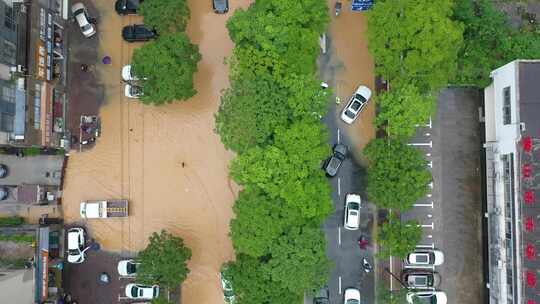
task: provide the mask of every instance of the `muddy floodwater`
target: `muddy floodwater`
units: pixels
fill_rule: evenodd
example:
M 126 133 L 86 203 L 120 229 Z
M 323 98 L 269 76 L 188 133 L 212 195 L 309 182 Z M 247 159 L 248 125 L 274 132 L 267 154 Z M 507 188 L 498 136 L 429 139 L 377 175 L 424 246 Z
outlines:
M 100 42 L 99 57 L 109 55 L 112 59 L 112 65 L 96 65 L 96 71 L 99 80 L 105 87 L 104 105 L 100 110 L 103 131 L 94 148 L 84 153 L 72 152 L 69 158 L 64 187 L 63 207 L 66 221 L 70 223 L 80 223 L 79 204 L 81 200 L 122 198 L 129 199 L 130 214 L 128 218 L 120 219 L 88 220 L 85 224 L 88 228 L 91 237 L 101 244 L 102 249 L 131 254 L 145 247 L 148 237 L 152 232 L 166 229 L 183 238 L 193 253 L 189 266 L 191 271 L 182 288 L 182 302 L 187 304 L 194 303 L 223 303 L 218 273 L 221 264 L 235 257 L 228 235 L 233 203 L 238 190 L 228 176 L 228 165 L 233 155 L 224 148 L 214 130 L 214 116 L 219 104 L 220 90 L 228 86 L 228 68 L 224 63 L 224 57 L 230 55 L 233 45 L 229 38 L 225 25 L 227 19 L 238 6 L 247 7 L 251 1 L 245 0 L 230 1 L 231 11 L 223 16 L 212 13 L 211 1 L 191 0 L 189 4 L 192 13 L 188 33 L 194 43 L 198 44 L 202 55 L 195 81 L 198 94 L 187 102 L 158 107 L 144 106 L 123 96 L 120 72 L 122 66 L 129 63 L 133 50 L 141 44 L 129 44 L 121 40 L 119 33 L 123 26 L 141 21 L 141 17 L 133 16 L 120 17 L 114 11 L 110 0 L 94 0 L 96 8 L 100 13 L 100 24 L 107 25 L 99 27 Z
M 374 61 L 368 50 L 367 25 L 367 17 L 365 12 L 351 12 L 350 1 L 342 1 L 343 7 L 341 14 L 336 18 L 334 14 L 334 8 L 335 0 L 328 0 L 328 5 L 330 9 L 331 20 L 329 31 L 329 35 L 331 42 L 329 52 L 334 52 L 332 57 L 336 58 L 335 88 L 334 89 L 336 95 L 340 97 L 341 103 L 337 108 L 335 115 L 340 115 L 341 111 L 350 97 L 360 84 L 366 85 L 372 90 L 373 96 L 370 102 L 366 108 L 352 125 L 344 125 L 339 128 L 345 128 L 348 135 L 355 146 L 355 151 L 360 151 L 369 141 L 375 137 L 375 130 L 373 126 L 373 122 L 375 115 L 375 103 L 376 99 L 375 94 Z

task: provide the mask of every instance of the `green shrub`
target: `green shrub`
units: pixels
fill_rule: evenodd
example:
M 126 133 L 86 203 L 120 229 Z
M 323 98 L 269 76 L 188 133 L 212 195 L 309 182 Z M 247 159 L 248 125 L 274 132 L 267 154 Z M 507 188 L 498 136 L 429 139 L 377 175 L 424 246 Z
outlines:
M 32 244 L 35 240 L 36 239 L 34 235 L 20 234 L 10 235 L 6 235 L 0 234 L 0 241 L 10 241 L 18 243 L 25 243 Z
M 0 227 L 18 226 L 24 224 L 24 219 L 21 217 L 16 216 L 13 216 L 9 217 L 0 217 Z

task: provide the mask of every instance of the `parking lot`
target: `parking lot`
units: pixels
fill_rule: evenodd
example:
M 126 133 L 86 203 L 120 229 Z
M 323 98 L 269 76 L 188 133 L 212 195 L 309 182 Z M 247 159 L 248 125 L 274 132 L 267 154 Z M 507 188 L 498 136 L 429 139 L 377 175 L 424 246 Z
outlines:
M 433 177 L 433 182 L 429 185 L 430 190 L 426 197 L 417 202 L 412 209 L 402 215 L 402 220 L 417 220 L 425 232 L 417 249 L 437 249 L 444 253 L 444 264 L 430 268 L 439 273 L 442 278 L 439 289 L 446 292 L 450 303 L 482 303 L 483 294 L 479 291 L 483 289 L 481 228 L 482 210 L 480 176 L 481 136 L 479 117 L 480 94 L 477 90 L 461 89 L 447 89 L 442 92 L 438 101 L 438 111 L 427 124 L 418 127 L 417 135 L 408 143 L 424 153 Z

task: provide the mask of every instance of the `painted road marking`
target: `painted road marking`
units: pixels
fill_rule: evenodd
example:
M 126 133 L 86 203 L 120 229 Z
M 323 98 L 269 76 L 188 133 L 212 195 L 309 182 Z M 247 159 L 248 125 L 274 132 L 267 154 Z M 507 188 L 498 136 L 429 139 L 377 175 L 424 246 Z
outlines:
M 341 245 L 341 229 L 338 225 L 338 244 Z
M 429 124 L 425 125 L 431 129 L 432 127 L 432 120 L 431 115 L 429 119 Z
M 425 228 L 430 228 L 434 229 L 434 224 L 432 221 L 432 223 L 428 225 L 426 224 L 419 225 L 422 227 Z
M 341 185 L 340 181 L 341 181 L 339 177 L 338 178 L 337 182 L 338 180 L 338 196 L 342 195 L 341 194 L 341 188 L 340 183 Z
M 431 198 L 432 196 L 432 194 L 430 193 L 426 195 L 428 196 L 426 197 Z
M 428 147 L 432 148 L 432 141 L 430 141 L 426 143 L 410 143 L 407 145 L 416 146 L 430 146 Z
M 429 207 L 434 208 L 434 205 L 432 201 L 430 204 L 415 204 L 412 206 L 417 207 Z
M 426 131 L 425 136 L 429 137 L 430 135 L 431 137 L 431 133 L 427 132 Z
M 429 244 L 431 245 L 425 245 L 419 244 L 421 245 L 416 245 L 416 248 L 429 248 L 433 249 L 435 248 L 434 243 Z
M 431 182 L 428 184 L 431 189 L 433 189 L 434 185 L 433 186 L 433 182 Z
M 394 257 L 390 256 L 390 273 L 393 273 L 393 258 Z M 390 290 L 393 290 L 393 280 L 392 275 L 388 274 L 390 275 Z
M 342 279 L 340 275 L 338 279 L 338 284 L 339 294 L 342 294 Z
M 429 217 L 427 218 L 432 218 L 434 216 L 431 214 L 426 215 Z
M 428 238 L 433 238 L 433 236 L 432 235 L 428 235 Z
M 433 163 L 431 160 L 428 164 L 429 167 L 432 168 L 433 168 Z
M 411 269 L 430 269 L 435 270 L 435 267 L 432 265 L 419 266 L 415 265 L 404 265 L 404 268 Z
M 426 153 L 427 158 L 428 157 L 431 157 L 431 153 Z
M 337 132 L 337 143 L 340 144 L 340 130 L 338 127 Z

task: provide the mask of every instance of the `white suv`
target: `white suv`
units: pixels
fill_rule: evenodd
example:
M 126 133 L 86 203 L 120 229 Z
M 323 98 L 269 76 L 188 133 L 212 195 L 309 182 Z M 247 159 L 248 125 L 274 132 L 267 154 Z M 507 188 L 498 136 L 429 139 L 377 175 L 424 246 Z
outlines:
M 442 251 L 436 250 L 419 250 L 414 252 L 413 252 L 408 255 L 405 260 L 406 264 L 414 266 L 438 266 L 444 263 L 444 255 Z
M 360 195 L 350 193 L 346 195 L 345 204 L 344 224 L 344 228 L 348 230 L 358 230 L 360 221 L 360 214 L 361 200 Z
M 85 7 L 82 3 L 76 3 L 72 5 L 72 13 L 82 32 L 84 36 L 88 38 L 92 36 L 96 33 L 95 26 L 91 23 L 89 21 L 89 17 L 87 11 Z
M 85 232 L 83 228 L 79 227 L 75 227 L 69 229 L 67 233 L 67 245 L 68 249 L 67 254 L 67 262 L 72 263 L 78 264 L 84 262 L 85 258 L 85 252 L 89 247 L 85 248 Z

